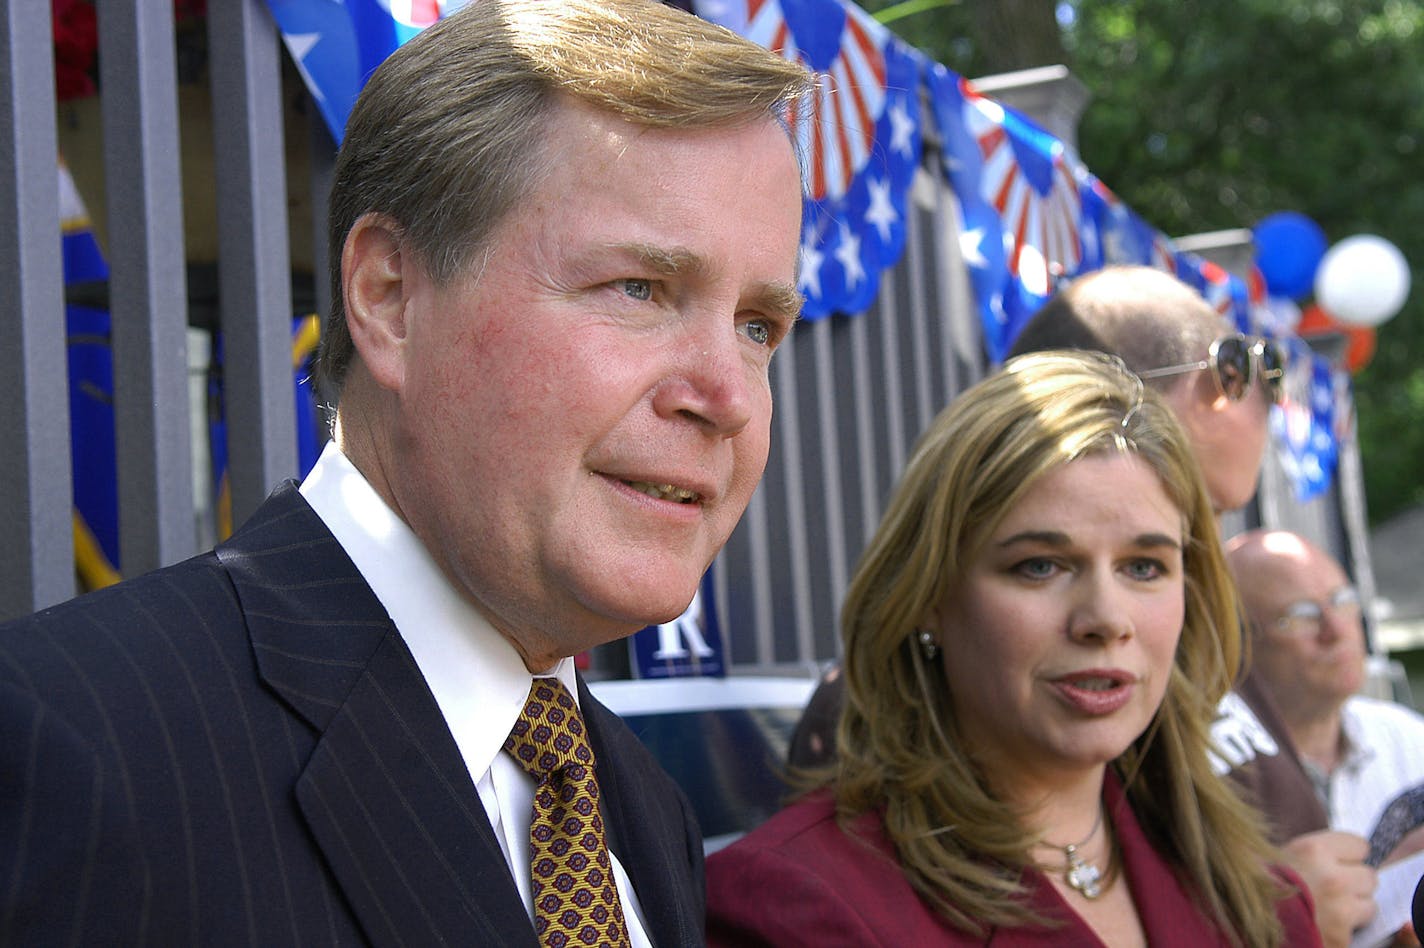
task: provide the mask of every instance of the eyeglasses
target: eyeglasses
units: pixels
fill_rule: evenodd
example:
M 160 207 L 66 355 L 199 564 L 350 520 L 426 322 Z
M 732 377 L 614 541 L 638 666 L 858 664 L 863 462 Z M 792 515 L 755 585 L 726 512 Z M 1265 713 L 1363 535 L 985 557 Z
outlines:
M 1275 622 L 1276 631 L 1291 637 L 1310 637 L 1319 633 L 1326 611 L 1334 612 L 1339 617 L 1350 619 L 1359 617 L 1361 613 L 1361 604 L 1358 592 L 1353 586 L 1345 585 L 1336 590 L 1323 602 L 1303 600 L 1291 604 Z
M 1253 376 L 1253 367 L 1257 369 L 1273 401 L 1280 402 L 1283 398 L 1285 358 L 1275 344 L 1263 338 L 1246 336 L 1240 333 L 1217 338 L 1210 346 L 1207 360 L 1152 369 L 1136 373 L 1143 379 L 1163 377 L 1206 369 L 1212 370 L 1220 392 L 1232 401 L 1241 401 L 1249 391 Z

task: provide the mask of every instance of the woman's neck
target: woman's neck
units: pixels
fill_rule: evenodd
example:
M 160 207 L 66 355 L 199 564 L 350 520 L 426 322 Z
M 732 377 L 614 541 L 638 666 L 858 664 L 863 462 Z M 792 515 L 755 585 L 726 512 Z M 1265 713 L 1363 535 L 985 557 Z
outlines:
M 1102 791 L 1106 768 L 1102 766 L 1079 774 L 1062 776 L 1036 791 L 1022 785 L 1013 796 L 1023 810 L 1025 825 L 1035 830 L 1040 842 L 1030 847 L 1029 858 L 1057 881 L 1065 881 L 1076 863 L 1084 866 L 1088 876 L 1078 873 L 1080 879 L 1092 877 L 1091 866 L 1103 880 L 1107 881 L 1111 850 L 1111 837 L 1103 816 Z
M 1057 778 L 1035 787 L 1022 783 L 1014 790 L 1004 789 L 1005 795 L 1018 804 L 1024 814 L 1025 825 L 1038 829 L 1047 846 L 1061 853 L 1065 846 L 1079 843 L 1091 834 L 1100 817 L 1102 792 L 1106 769 L 1105 765 L 1065 777 L 1060 774 Z

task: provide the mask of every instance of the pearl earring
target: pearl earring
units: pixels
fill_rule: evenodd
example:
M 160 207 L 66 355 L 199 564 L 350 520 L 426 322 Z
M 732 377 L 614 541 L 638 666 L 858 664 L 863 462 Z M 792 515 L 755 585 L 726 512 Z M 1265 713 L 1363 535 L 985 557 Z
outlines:
M 935 660 L 940 649 L 929 630 L 920 629 L 917 636 L 919 645 L 924 658 L 927 662 L 931 662 Z

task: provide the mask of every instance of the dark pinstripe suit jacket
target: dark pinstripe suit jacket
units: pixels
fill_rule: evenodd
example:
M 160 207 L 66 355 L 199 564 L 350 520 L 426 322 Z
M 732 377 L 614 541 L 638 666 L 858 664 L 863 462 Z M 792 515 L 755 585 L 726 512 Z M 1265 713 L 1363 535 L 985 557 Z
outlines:
M 289 482 L 228 542 L 207 554 L 0 627 L 0 944 L 322 945 L 329 944 L 535 946 L 533 931 L 469 774 L 421 674 L 378 601 L 323 524 Z M 631 878 L 659 946 L 702 944 L 704 898 L 700 836 L 686 799 L 627 728 L 579 686 L 596 758 L 610 841 Z

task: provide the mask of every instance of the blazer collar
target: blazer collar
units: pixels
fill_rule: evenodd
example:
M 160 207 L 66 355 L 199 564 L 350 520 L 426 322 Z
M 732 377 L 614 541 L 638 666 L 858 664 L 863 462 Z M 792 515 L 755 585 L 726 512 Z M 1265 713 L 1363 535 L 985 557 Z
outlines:
M 480 800 L 446 724 L 416 664 L 385 611 L 335 539 L 288 481 L 216 553 L 231 577 L 246 617 L 260 678 L 320 736 L 296 784 L 296 797 L 315 839 L 372 943 L 378 944 L 457 943 L 533 948 L 536 938 Z

